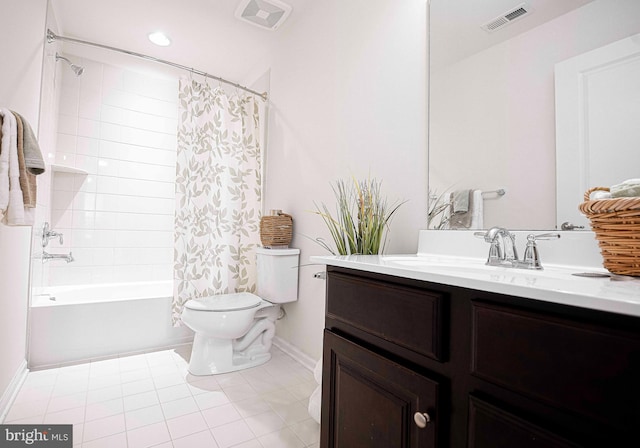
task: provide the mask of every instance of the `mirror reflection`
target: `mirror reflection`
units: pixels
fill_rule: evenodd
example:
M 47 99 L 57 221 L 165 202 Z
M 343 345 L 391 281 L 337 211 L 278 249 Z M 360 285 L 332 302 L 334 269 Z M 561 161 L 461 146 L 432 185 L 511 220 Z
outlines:
M 443 212 L 430 222 L 430 228 L 487 228 L 498 225 L 514 229 L 545 230 L 559 228 L 564 220 L 583 225 L 577 208 L 587 187 L 596 186 L 595 182 L 610 182 L 604 187 L 633 176 L 624 167 L 640 165 L 630 146 L 638 147 L 638 131 L 607 146 L 607 123 L 613 122 L 606 108 L 619 111 L 619 106 L 601 101 L 595 106 L 602 112 L 589 117 L 602 142 L 587 148 L 591 158 L 591 174 L 584 174 L 585 156 L 577 152 L 576 143 L 592 131 L 570 125 L 571 120 L 556 117 L 556 68 L 577 57 L 625 39 L 632 45 L 640 41 L 635 35 L 640 33 L 640 3 L 636 0 L 531 0 L 523 2 L 516 0 L 430 0 L 430 73 L 429 172 L 430 212 Z M 573 73 L 566 85 L 581 85 L 581 73 Z M 629 73 L 637 73 L 640 63 L 632 62 Z M 629 103 L 637 105 L 634 94 L 617 96 L 631 99 Z M 617 134 L 624 134 L 631 126 L 617 127 Z M 610 85 L 613 81 L 598 79 L 599 85 Z M 640 60 L 636 53 L 624 60 Z M 575 115 L 584 114 L 584 110 L 573 109 Z M 605 120 L 605 125 L 595 125 L 596 120 Z

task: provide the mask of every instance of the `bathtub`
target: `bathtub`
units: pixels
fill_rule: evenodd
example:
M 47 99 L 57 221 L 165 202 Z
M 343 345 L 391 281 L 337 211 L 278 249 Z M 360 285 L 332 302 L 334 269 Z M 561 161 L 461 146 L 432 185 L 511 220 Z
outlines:
M 34 290 L 30 311 L 28 360 L 30 368 L 39 368 L 144 351 L 190 342 L 193 338 L 193 333 L 185 327 L 172 327 L 171 320 L 172 281 L 48 287 Z

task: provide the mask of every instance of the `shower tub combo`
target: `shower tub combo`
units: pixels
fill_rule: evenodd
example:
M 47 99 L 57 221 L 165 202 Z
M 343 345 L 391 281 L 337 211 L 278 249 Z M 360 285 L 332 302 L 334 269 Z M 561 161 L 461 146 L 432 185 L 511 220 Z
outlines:
M 37 368 L 138 352 L 191 342 L 194 333 L 184 327 L 172 327 L 171 322 L 172 281 L 110 284 L 46 287 L 33 295 L 30 315 L 29 356 L 29 368 Z

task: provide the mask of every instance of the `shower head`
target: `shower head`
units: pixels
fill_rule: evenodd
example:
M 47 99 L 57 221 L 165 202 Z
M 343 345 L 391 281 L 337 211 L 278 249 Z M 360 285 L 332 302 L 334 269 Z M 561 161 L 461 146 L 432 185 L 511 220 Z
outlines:
M 68 59 L 67 58 L 56 53 L 55 57 L 57 62 L 59 60 L 64 60 L 70 67 L 72 69 L 76 76 L 78 76 L 82 75 L 84 71 L 84 67 L 74 64 Z

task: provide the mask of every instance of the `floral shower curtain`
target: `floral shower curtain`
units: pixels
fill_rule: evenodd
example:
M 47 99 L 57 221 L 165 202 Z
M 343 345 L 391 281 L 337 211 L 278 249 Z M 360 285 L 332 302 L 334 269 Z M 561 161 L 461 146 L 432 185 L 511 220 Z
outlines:
M 259 110 L 256 97 L 237 94 L 229 95 L 220 87 L 211 88 L 207 83 L 199 83 L 190 78 L 181 78 L 179 84 L 179 114 L 176 177 L 176 202 L 174 244 L 174 289 L 172 311 L 173 324 L 178 325 L 183 305 L 187 300 L 211 295 L 245 291 L 255 291 L 255 249 L 259 243 L 259 224 L 262 198 L 261 183 L 261 156 Z

